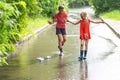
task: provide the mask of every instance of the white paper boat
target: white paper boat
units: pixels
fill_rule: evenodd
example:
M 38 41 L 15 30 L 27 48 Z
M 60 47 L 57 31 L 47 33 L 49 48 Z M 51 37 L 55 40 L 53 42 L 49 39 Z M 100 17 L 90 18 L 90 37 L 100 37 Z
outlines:
M 51 59 L 51 56 L 46 56 L 45 58 L 47 59 Z
M 46 60 L 45 59 L 41 57 L 38 57 L 37 60 L 42 61 Z

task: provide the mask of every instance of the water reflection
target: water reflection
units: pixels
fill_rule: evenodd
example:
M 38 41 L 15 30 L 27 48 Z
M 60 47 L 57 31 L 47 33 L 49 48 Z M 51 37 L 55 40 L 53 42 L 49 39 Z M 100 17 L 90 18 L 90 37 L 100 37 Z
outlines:
M 59 68 L 58 75 L 58 80 L 67 80 L 66 73 L 65 65 L 64 60 L 64 56 L 60 56 L 59 59 L 59 66 L 58 64 Z
M 88 70 L 87 61 L 86 60 L 82 60 L 81 62 L 80 60 L 80 80 L 88 80 Z

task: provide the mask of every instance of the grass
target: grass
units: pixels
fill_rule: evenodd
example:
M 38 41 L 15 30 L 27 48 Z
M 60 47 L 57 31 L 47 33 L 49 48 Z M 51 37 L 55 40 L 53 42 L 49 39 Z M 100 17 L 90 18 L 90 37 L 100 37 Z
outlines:
M 47 25 L 47 21 L 51 19 L 47 17 L 35 17 L 33 18 L 29 18 L 27 25 L 27 27 L 35 28 L 39 28 L 45 25 L 46 23 Z
M 120 20 L 120 15 L 119 17 L 120 13 L 120 10 L 114 10 L 112 11 L 100 14 L 100 16 L 104 18 L 116 20 Z
M 47 23 L 48 25 L 48 20 L 50 20 L 50 18 L 46 17 L 37 16 L 37 17 L 28 18 L 27 20 L 27 24 L 25 29 L 20 33 L 24 35 L 23 36 L 30 34 L 34 34 L 34 29 L 40 28 L 46 25 Z

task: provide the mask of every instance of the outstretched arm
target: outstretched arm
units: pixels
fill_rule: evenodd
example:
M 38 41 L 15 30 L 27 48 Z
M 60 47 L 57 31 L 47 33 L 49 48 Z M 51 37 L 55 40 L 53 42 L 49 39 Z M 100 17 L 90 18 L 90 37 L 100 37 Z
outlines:
M 101 23 L 106 23 L 103 21 L 96 21 L 98 22 L 90 20 L 90 22 L 98 24 Z
M 69 20 L 66 21 L 69 22 L 75 25 L 80 23 L 80 21 L 76 22 L 77 23 L 72 22 Z
M 76 25 L 80 23 L 80 19 L 78 22 L 74 23 L 74 25 Z
M 68 22 L 75 25 L 80 23 L 80 21 L 79 21 L 75 23 L 69 20 L 66 21 Z
M 48 21 L 49 24 L 53 24 L 53 23 L 57 22 L 57 19 L 53 17 L 53 20 L 52 21 Z
M 72 24 L 73 24 L 75 23 L 69 20 L 66 21 Z

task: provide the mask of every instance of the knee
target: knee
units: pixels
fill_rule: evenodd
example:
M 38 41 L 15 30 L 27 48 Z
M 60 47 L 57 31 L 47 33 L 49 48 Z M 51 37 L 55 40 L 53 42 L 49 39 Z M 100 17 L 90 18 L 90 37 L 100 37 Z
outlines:
M 67 39 L 62 40 L 65 42 L 66 42 Z
M 88 47 L 88 44 L 85 44 L 86 47 Z
M 81 47 L 83 47 L 83 44 L 81 44 Z
M 62 43 L 63 41 L 63 39 L 59 39 L 59 42 Z

